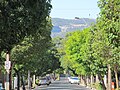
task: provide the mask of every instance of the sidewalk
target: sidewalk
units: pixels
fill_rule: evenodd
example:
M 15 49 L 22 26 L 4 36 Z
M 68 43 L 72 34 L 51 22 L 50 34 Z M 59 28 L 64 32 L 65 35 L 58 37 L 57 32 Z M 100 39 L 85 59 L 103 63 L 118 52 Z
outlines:
M 25 87 L 26 90 L 34 90 L 33 86 L 31 89 L 29 89 L 27 85 Z M 21 86 L 20 89 L 21 90 L 23 90 Z M 15 90 L 17 90 L 16 88 Z

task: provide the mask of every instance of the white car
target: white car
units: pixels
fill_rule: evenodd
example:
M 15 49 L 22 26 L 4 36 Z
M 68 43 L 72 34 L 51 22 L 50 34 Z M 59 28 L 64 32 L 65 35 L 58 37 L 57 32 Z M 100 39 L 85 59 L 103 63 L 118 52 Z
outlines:
M 0 83 L 0 90 L 2 89 L 2 83 Z
M 73 84 L 79 84 L 80 81 L 78 77 L 70 77 L 69 80 L 70 83 Z
M 70 82 L 70 78 L 72 77 L 68 77 L 68 81 Z
M 42 78 L 39 80 L 39 86 L 42 85 L 48 85 L 52 82 L 46 77 Z

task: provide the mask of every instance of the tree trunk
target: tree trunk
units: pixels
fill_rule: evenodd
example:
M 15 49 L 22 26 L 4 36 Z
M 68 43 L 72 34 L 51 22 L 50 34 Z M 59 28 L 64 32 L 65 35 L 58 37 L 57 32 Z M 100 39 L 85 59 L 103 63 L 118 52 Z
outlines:
M 116 82 L 116 90 L 119 90 L 119 86 L 118 75 L 117 70 L 117 66 L 115 64 L 114 69 Z
M 109 63 L 108 68 L 108 90 L 111 90 L 112 86 L 111 88 L 111 80 L 112 82 L 111 77 L 111 67 Z
M 82 85 L 82 75 L 80 75 L 80 82 Z
M 20 76 L 18 71 L 17 74 L 17 90 L 20 90 Z
M 30 70 L 28 70 L 28 89 L 31 90 L 31 83 L 30 74 Z
M 75 71 L 76 70 L 74 70 L 69 67 L 68 68 L 71 72 L 72 70 L 72 72 L 75 76 L 79 76 L 78 75 Z
M 87 87 L 89 84 L 89 76 L 87 76 Z
M 83 76 L 84 85 L 87 86 L 86 77 L 87 76 Z
M 104 75 L 104 82 L 106 89 L 107 87 L 107 77 L 108 76 Z
M 23 88 L 22 86 L 23 90 L 26 90 L 25 87 L 24 79 L 23 78 L 24 76 L 22 74 L 21 79 L 22 84 Z
M 33 75 L 33 88 L 35 88 L 35 75 Z
M 91 75 L 91 87 L 93 83 L 93 75 Z
M 20 90 L 20 80 L 19 71 L 14 68 L 15 71 L 17 75 L 17 90 Z
M 96 74 L 96 83 L 99 83 L 98 74 Z
M 81 75 L 81 83 L 84 85 L 83 75 Z
M 106 90 L 106 88 L 103 78 L 101 74 L 98 74 L 98 77 L 101 82 L 100 83 L 102 84 L 103 88 L 103 90 Z M 111 89 L 110 88 L 110 90 L 111 90 Z
M 81 81 L 81 75 L 78 75 L 79 80 Z M 80 81 L 79 84 L 81 83 Z

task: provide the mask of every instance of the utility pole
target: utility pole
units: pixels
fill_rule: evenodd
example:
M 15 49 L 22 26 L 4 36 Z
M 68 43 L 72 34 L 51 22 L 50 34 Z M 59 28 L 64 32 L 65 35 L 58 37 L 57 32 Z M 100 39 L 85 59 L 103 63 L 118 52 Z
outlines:
M 10 86 L 9 81 L 10 81 L 9 78 L 10 70 L 11 64 L 10 59 L 9 52 L 7 52 L 6 55 L 5 67 L 7 74 L 6 73 L 6 78 L 5 89 L 8 90 L 10 89 L 9 84 Z

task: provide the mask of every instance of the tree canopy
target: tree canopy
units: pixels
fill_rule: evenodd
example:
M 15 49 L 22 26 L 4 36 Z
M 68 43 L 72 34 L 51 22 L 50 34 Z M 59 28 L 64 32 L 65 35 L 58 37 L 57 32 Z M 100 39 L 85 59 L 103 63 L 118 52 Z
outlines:
M 46 21 L 46 17 L 49 16 L 49 15 L 51 8 L 50 0 L 21 0 L 23 1 L 19 0 L 3 0 L 1 1 L 0 2 L 0 51 L 7 49 L 9 51 L 11 50 L 13 46 L 17 44 L 22 40 L 23 40 L 25 36 L 34 35 L 37 33 L 45 32 L 39 30 L 39 27 L 42 27 L 42 22 L 45 21 Z

